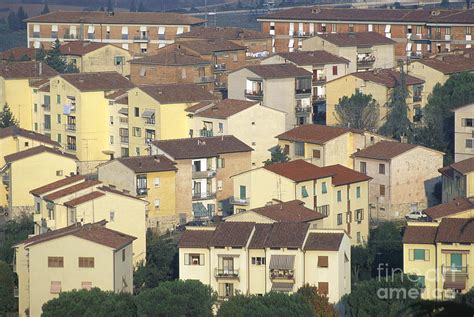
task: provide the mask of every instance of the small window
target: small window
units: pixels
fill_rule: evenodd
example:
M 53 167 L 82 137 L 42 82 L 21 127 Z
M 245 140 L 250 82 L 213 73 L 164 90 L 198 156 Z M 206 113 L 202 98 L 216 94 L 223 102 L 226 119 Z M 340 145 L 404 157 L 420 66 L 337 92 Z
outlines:
M 50 289 L 50 293 L 53 294 L 59 294 L 61 291 L 61 281 L 51 281 Z
M 122 56 L 115 56 L 114 60 L 114 64 L 115 66 L 124 65 L 124 57 Z
M 60 124 L 61 124 L 61 114 L 57 114 L 57 123 Z
M 301 189 L 301 195 L 303 198 L 307 198 L 309 196 L 307 191 L 306 186 L 302 186 Z
M 385 196 L 385 185 L 380 185 L 380 196 Z
M 364 217 L 363 213 L 363 209 L 356 209 L 355 212 L 356 220 L 357 222 L 361 222 L 362 221 Z
M 348 32 L 354 32 L 354 24 L 349 24 L 348 27 Z
M 160 207 L 160 199 L 155 199 L 154 201 L 154 205 L 155 209 L 159 209 Z
M 337 216 L 337 225 L 342 225 L 343 221 L 343 215 L 342 213 L 338 213 Z
M 313 158 L 315 158 L 319 159 L 321 156 L 321 151 L 319 150 L 313 150 Z
M 64 261 L 63 257 L 48 257 L 48 267 L 64 267 Z
M 471 27 L 469 26 L 467 26 L 465 30 L 466 35 L 471 35 Z
M 323 182 L 322 185 L 322 194 L 326 194 L 327 192 L 327 186 L 326 182 Z
M 141 137 L 141 128 L 137 127 L 133 127 L 132 130 L 133 136 L 136 137 Z
M 473 140 L 471 139 L 466 139 L 466 148 L 473 148 Z
M 225 159 L 223 158 L 218 158 L 217 161 L 217 168 L 224 168 L 225 166 Z
M 342 200 L 342 192 L 343 191 L 339 190 L 337 192 L 337 202 L 341 202 Z
M 266 258 L 264 257 L 252 257 L 252 265 L 256 265 L 258 266 L 265 265 L 266 263 Z
M 81 282 L 81 288 L 85 290 L 90 290 L 92 287 L 92 282 Z
M 323 268 L 327 268 L 328 266 L 328 256 L 318 256 L 318 262 L 317 266 Z
M 361 196 L 361 188 L 362 187 L 358 186 L 356 188 L 356 198 L 360 198 Z
M 57 104 L 60 104 L 61 102 L 61 96 L 59 95 L 55 96 L 58 98 L 56 98 L 57 100 Z
M 318 293 L 324 295 L 328 295 L 329 285 L 329 283 L 327 282 L 318 282 Z
M 122 251 L 122 261 L 124 262 L 126 258 L 126 251 L 124 248 Z
M 289 155 L 290 151 L 290 147 L 287 143 L 285 146 L 284 144 L 284 154 Z
M 57 136 L 57 142 L 60 143 L 62 142 L 62 136 L 63 135 L 59 134 Z
M 421 249 L 415 249 L 412 251 L 413 253 L 411 260 L 418 261 L 429 261 L 429 250 Z
M 360 172 L 364 174 L 367 174 L 367 167 L 366 162 L 360 162 Z
M 332 68 L 332 74 L 335 76 L 339 75 L 338 74 L 338 68 L 335 64 Z
M 385 174 L 385 164 L 379 164 L 379 174 Z
M 114 222 L 115 218 L 115 213 L 114 211 L 110 211 L 109 214 L 109 220 L 110 222 Z
M 82 268 L 94 268 L 94 257 L 79 257 L 79 267 Z
M 134 115 L 135 117 L 139 117 L 139 108 L 138 107 L 134 107 Z
M 356 238 L 357 243 L 361 243 L 361 234 L 362 233 L 358 232 L 357 231 Z
M 185 254 L 185 265 L 191 265 L 200 266 L 204 265 L 204 254 Z
M 154 185 L 155 187 L 159 187 L 160 185 L 160 179 L 161 178 L 158 177 L 154 178 Z

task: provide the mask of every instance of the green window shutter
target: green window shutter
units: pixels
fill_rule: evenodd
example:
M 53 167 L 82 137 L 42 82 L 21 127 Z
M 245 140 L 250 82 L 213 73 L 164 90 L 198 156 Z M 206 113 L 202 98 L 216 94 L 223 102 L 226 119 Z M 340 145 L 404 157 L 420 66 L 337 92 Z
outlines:
M 340 202 L 342 201 L 342 194 L 341 190 L 338 190 L 337 193 L 337 201 Z
M 414 252 L 414 260 L 418 260 L 425 261 L 425 250 L 423 249 L 415 249 Z
M 200 265 L 203 266 L 204 264 L 204 254 L 200 254 L 199 256 L 200 260 Z
M 247 195 L 246 194 L 246 186 L 242 186 L 241 184 L 240 189 L 240 199 L 246 199 Z
M 456 269 L 460 270 L 462 266 L 462 254 L 458 253 L 452 253 L 451 256 L 451 269 L 457 270 Z
M 357 186 L 356 189 L 356 198 L 360 198 L 361 194 L 360 186 Z

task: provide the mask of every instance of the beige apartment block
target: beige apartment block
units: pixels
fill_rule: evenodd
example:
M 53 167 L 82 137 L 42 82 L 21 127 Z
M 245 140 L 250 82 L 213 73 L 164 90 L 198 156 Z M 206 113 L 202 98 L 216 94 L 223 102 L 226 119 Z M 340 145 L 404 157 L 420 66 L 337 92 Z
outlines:
M 44 234 L 51 230 L 56 231 L 75 224 L 98 222 L 104 220 L 108 222 L 107 228 L 132 235 L 137 238 L 133 243 L 133 264 L 137 265 L 146 259 L 146 224 L 145 211 L 147 202 L 124 192 L 105 186 L 102 182 L 95 180 L 89 180 L 79 174 L 71 177 L 67 177 L 52 183 L 31 190 L 35 205 L 34 217 L 35 227 L 35 234 Z
M 474 104 L 470 104 L 453 110 L 454 112 L 454 156 L 455 162 L 457 162 L 472 158 L 474 158 Z
M 389 220 L 401 218 L 411 211 L 421 210 L 433 205 L 436 201 L 434 194 L 435 185 L 440 182 L 438 170 L 442 165 L 444 153 L 420 146 L 405 143 L 382 141 L 353 154 L 354 160 L 354 170 L 367 175 L 371 177 L 369 199 L 372 218 Z
M 234 207 L 234 213 L 238 213 L 264 206 L 276 199 L 283 202 L 291 201 L 296 199 L 304 202 L 305 206 L 326 216 L 323 221 L 323 228 L 345 229 L 351 239 L 352 244 L 356 245 L 366 243 L 369 232 L 369 223 L 371 216 L 369 208 L 369 182 L 371 177 L 340 165 L 320 167 L 300 159 L 284 163 L 278 163 L 250 170 L 232 176 L 234 193 L 233 201 Z
M 258 167 L 263 165 L 263 162 L 271 158 L 271 149 L 277 145 L 277 141 L 274 136 L 285 131 L 285 121 L 286 113 L 262 105 L 257 101 L 247 101 L 231 99 L 226 99 L 216 102 L 202 102 L 186 109 L 189 118 L 190 136 L 213 136 L 232 135 L 253 148 L 252 157 L 252 166 Z
M 438 222 L 421 223 L 415 222 L 409 223 L 405 230 L 403 241 L 403 269 L 404 273 L 417 276 L 418 282 L 422 289 L 421 298 L 435 300 L 452 300 L 459 294 L 467 293 L 474 285 L 474 268 L 471 264 L 473 263 L 474 241 L 473 235 L 474 229 L 474 223 L 471 218 L 445 218 Z
M 223 222 L 214 227 L 198 228 L 187 228 L 179 243 L 179 265 L 180 279 L 189 279 L 198 280 L 210 286 L 217 292 L 219 300 L 226 300 L 238 293 L 249 295 L 262 295 L 271 291 L 287 293 L 293 293 L 306 284 L 316 286 L 320 292 L 328 296 L 329 302 L 336 303 L 346 294 L 351 292 L 350 253 L 350 237 L 342 230 L 327 230 L 313 229 L 306 223 L 286 223 L 258 224 L 251 222 Z
M 458 197 L 462 197 L 469 198 L 474 197 L 474 157 L 469 159 L 463 160 L 444 167 L 439 169 L 442 176 L 442 202 L 445 203 L 450 201 Z
M 42 306 L 50 300 L 58 297 L 61 292 L 71 291 L 75 289 L 89 289 L 96 287 L 104 291 L 133 293 L 133 285 L 132 243 L 136 238 L 105 227 L 106 222 L 84 224 L 78 223 L 61 229 L 33 236 L 15 245 L 15 260 L 14 267 L 18 277 L 19 317 L 39 317 L 42 312 Z

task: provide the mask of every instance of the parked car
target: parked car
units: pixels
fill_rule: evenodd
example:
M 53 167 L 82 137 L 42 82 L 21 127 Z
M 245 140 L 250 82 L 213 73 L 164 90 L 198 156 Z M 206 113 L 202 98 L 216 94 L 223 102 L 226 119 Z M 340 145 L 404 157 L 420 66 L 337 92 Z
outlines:
M 411 220 L 424 221 L 427 219 L 427 215 L 422 212 L 424 211 L 413 211 L 409 213 L 404 217 L 408 220 Z

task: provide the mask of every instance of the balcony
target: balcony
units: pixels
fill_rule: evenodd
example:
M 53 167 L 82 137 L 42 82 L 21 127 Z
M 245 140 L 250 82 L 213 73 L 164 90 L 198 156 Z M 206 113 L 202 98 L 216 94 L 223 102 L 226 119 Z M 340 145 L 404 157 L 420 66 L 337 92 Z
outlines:
M 414 95 L 413 98 L 413 102 L 421 102 L 422 100 L 422 96 L 420 95 Z
M 215 268 L 215 277 L 218 278 L 239 278 L 239 269 L 223 269 Z
M 66 146 L 67 150 L 72 151 L 76 151 L 76 144 L 67 144 Z
M 320 85 L 324 85 L 326 83 L 327 79 L 325 75 L 321 75 L 319 76 L 313 76 L 312 81 L 314 86 L 315 85 L 320 86 Z
M 310 106 L 298 106 L 296 107 L 295 108 L 295 112 L 297 116 L 308 116 L 310 115 L 312 111 L 312 107 Z
M 235 205 L 244 206 L 248 206 L 250 202 L 250 198 L 249 197 L 243 198 L 238 198 L 234 196 L 230 197 L 230 204 Z
M 256 100 L 263 100 L 263 91 L 261 90 L 256 91 L 252 90 L 245 90 L 245 96 L 247 99 Z
M 215 80 L 215 76 L 211 75 L 213 76 L 200 76 L 195 78 L 194 82 L 198 84 L 211 83 L 213 83 Z
M 137 188 L 136 190 L 137 196 L 146 196 L 148 192 L 148 188 Z
M 324 103 L 326 100 L 326 95 L 316 95 L 318 96 L 313 96 L 312 101 L 313 99 L 313 103 Z
M 126 118 L 120 117 L 119 120 L 120 123 L 123 124 L 128 124 L 129 121 L 128 118 Z
M 198 193 L 193 192 L 192 196 L 192 200 L 202 200 L 213 199 L 216 197 L 216 193 L 214 192 L 205 192 L 207 193 L 197 192 Z
M 15 286 L 13 290 L 13 295 L 16 299 L 17 298 L 19 297 L 19 290 L 17 286 Z
M 226 70 L 226 65 L 225 63 L 221 63 L 219 64 L 215 64 L 214 67 L 214 71 L 217 72 L 221 72 Z
M 66 124 L 66 131 L 76 131 L 76 124 Z
M 133 41 L 139 43 L 148 43 L 150 40 L 149 36 L 145 36 L 141 35 L 142 36 L 135 36 L 133 37 Z
M 311 95 L 312 91 L 311 88 L 303 88 L 299 89 L 295 89 L 295 95 L 299 96 L 304 95 Z
M 78 34 L 69 34 L 68 33 L 64 34 L 64 38 L 63 36 L 64 41 L 68 41 L 77 40 L 80 38 L 76 35 Z
M 443 275 L 458 274 L 463 275 L 461 274 L 467 275 L 468 270 L 468 266 L 455 266 L 457 267 L 442 265 L 442 271 Z
M 129 142 L 129 137 L 127 136 L 121 136 L 120 139 L 121 143 L 124 144 L 128 144 Z
M 313 34 L 315 33 L 311 32 L 298 31 L 293 33 L 293 36 L 297 38 L 304 38 L 313 36 Z
M 44 111 L 49 112 L 50 110 L 50 104 L 43 104 L 42 106 L 44 109 Z
M 9 174 L 2 174 L 2 182 L 5 186 L 9 186 L 10 182 L 10 178 Z
M 201 129 L 200 131 L 199 129 L 200 136 L 203 137 L 212 137 L 213 135 L 213 130 L 211 130 Z
M 216 171 L 214 170 L 208 170 L 206 171 L 193 171 L 192 174 L 192 179 L 199 179 L 212 178 L 216 176 Z
M 442 265 L 442 273 L 444 278 L 444 282 L 443 289 L 454 289 L 463 290 L 466 288 L 468 276 L 467 271 L 468 273 L 468 266 L 463 266 L 455 267 Z
M 360 68 L 366 69 L 367 68 L 372 68 L 374 65 L 375 61 L 375 57 L 371 56 L 367 57 L 361 58 L 357 60 L 357 67 Z
M 287 270 L 275 269 L 271 269 L 270 272 L 270 279 L 273 280 L 293 281 L 294 281 L 294 274 L 293 270 Z

